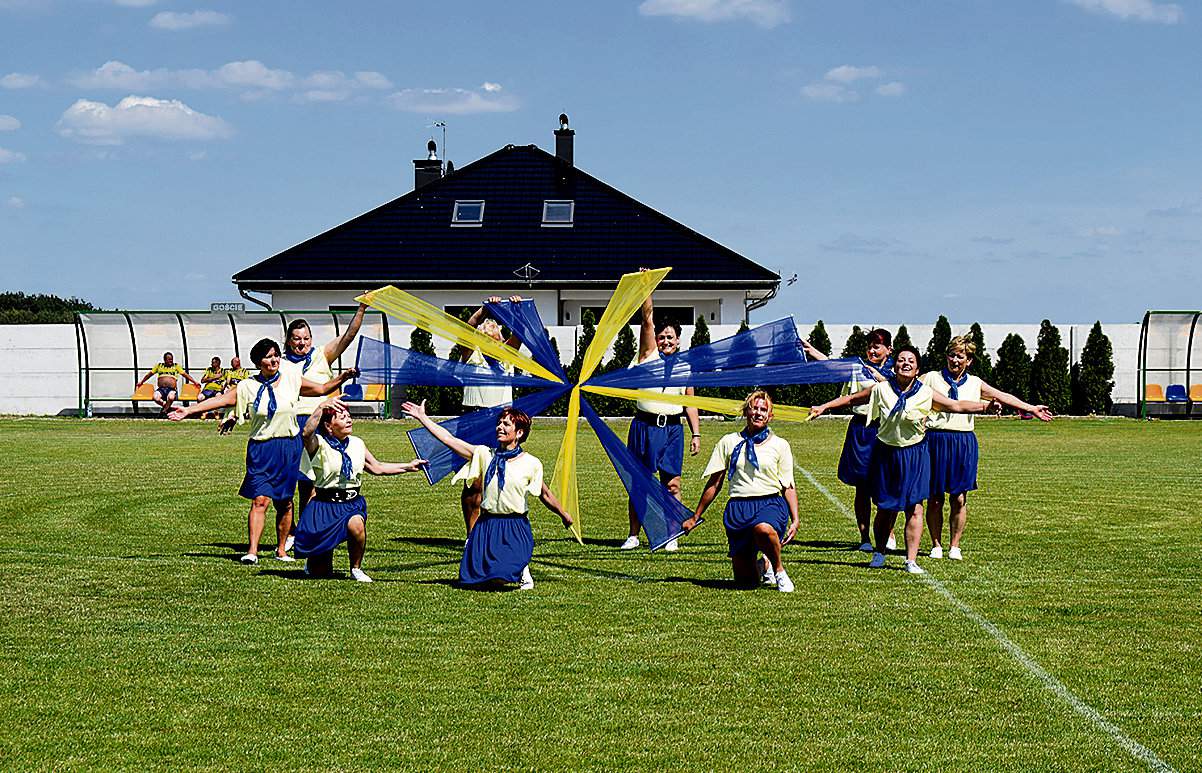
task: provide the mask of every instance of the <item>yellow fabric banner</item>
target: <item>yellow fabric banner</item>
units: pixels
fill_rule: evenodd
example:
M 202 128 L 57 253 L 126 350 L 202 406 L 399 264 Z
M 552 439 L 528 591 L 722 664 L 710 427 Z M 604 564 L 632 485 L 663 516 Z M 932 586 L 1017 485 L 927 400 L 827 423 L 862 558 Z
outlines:
M 532 375 L 557 383 L 563 383 L 560 379 L 529 356 L 484 334 L 456 318 L 405 291 L 390 285 L 364 294 L 355 299 L 428 332 L 467 347 L 476 349 L 493 358 L 513 365 Z
M 597 324 L 595 335 L 582 360 L 582 368 L 577 383 L 584 383 L 589 379 L 600 363 L 604 354 L 623 326 L 627 324 L 630 318 L 668 273 L 672 268 L 661 268 L 652 270 L 630 273 L 623 275 L 603 313 L 601 320 Z
M 697 408 L 713 412 L 736 416 L 742 416 L 743 401 L 690 395 L 662 394 L 654 391 L 586 385 L 581 387 L 584 391 L 601 395 L 630 400 L 650 400 Z M 809 420 L 810 408 L 775 404 L 773 410 L 775 419 L 786 421 L 805 422 Z
M 582 544 L 582 528 L 576 470 L 576 456 L 580 410 L 580 387 L 573 387 L 570 393 L 565 430 L 556 462 L 551 487 L 563 508 L 573 517 L 572 531 L 577 541 Z

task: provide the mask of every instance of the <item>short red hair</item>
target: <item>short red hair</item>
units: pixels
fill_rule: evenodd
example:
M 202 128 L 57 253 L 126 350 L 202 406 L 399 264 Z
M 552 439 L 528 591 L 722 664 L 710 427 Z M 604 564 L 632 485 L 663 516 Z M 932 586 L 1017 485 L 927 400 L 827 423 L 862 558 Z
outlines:
M 507 406 L 502 410 L 498 416 L 498 424 L 504 417 L 509 417 L 512 421 L 519 434 L 518 442 L 523 442 L 527 439 L 531 425 L 531 419 L 528 414 L 511 406 Z

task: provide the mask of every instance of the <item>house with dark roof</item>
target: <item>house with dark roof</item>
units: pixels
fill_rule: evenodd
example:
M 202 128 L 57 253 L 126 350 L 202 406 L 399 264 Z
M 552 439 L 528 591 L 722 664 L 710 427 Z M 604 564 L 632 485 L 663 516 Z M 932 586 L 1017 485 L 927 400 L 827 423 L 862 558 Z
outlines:
M 477 305 L 485 295 L 533 297 L 546 324 L 579 325 L 585 308 L 599 315 L 621 275 L 645 267 L 674 267 L 656 293 L 657 313 L 686 325 L 702 315 L 712 324 L 737 324 L 776 295 L 781 276 L 625 194 L 574 165 L 574 132 L 561 114 L 554 155 L 533 145 L 508 145 L 457 170 L 439 160 L 432 140 L 427 158 L 415 161 L 415 190 L 238 272 L 232 278 L 242 295 L 255 303 L 278 309 L 340 309 L 352 306 L 354 296 L 365 290 L 393 283 L 452 313 Z M 267 294 L 271 300 L 263 302 L 250 293 Z

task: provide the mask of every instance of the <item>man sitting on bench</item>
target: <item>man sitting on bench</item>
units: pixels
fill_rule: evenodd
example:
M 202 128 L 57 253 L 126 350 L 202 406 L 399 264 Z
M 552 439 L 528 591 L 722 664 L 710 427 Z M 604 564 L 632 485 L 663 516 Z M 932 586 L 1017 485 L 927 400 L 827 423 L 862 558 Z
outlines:
M 179 377 L 181 376 L 199 388 L 202 386 L 183 369 L 181 365 L 175 363 L 171 352 L 164 352 L 163 361 L 157 364 L 135 385 L 140 388 L 151 376 L 157 375 L 156 389 L 153 395 L 154 402 L 160 406 L 162 413 L 166 413 L 178 396 Z

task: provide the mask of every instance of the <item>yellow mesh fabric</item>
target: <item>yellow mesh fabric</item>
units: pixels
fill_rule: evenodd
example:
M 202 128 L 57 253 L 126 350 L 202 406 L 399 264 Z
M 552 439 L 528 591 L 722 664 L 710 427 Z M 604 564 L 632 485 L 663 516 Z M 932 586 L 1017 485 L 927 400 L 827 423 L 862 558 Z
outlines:
M 578 383 L 586 383 L 600 363 L 604 354 L 633 314 L 672 268 L 661 268 L 648 271 L 631 273 L 623 275 L 604 312 L 597 325 L 595 335 L 582 360 L 582 367 Z
M 581 387 L 584 391 L 601 395 L 630 400 L 652 399 L 673 404 L 691 407 L 734 416 L 742 416 L 743 401 L 690 395 L 682 395 L 664 394 L 643 390 L 588 385 Z M 775 419 L 785 421 L 804 422 L 809 420 L 810 408 L 775 404 L 773 410 Z
M 484 334 L 460 320 L 414 296 L 396 287 L 390 285 L 359 296 L 356 300 L 386 313 L 402 321 L 461 345 L 476 349 L 493 358 L 513 365 L 530 374 L 561 384 L 560 379 L 530 357 L 511 347 Z
M 565 430 L 556 462 L 551 487 L 563 508 L 573 517 L 572 531 L 578 542 L 582 543 L 582 528 L 576 470 L 576 454 L 580 408 L 580 394 L 579 387 L 574 387 L 570 393 Z

